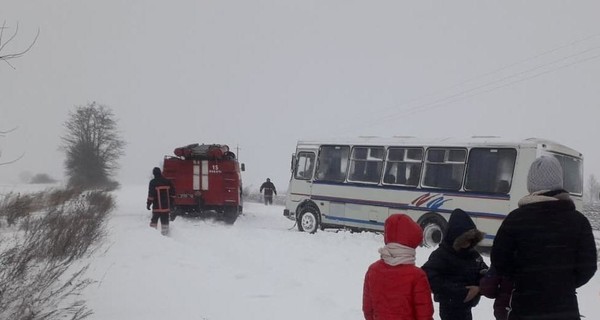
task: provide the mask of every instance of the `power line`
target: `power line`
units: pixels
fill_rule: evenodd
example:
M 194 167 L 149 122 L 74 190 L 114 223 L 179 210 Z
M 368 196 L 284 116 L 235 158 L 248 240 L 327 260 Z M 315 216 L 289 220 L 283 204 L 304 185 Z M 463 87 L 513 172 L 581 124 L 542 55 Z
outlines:
M 544 72 L 535 75 L 524 79 L 515 81 L 498 87 L 491 90 L 487 90 L 464 97 L 460 97 L 468 93 L 476 91 L 494 84 L 498 83 L 530 73 L 542 68 L 562 62 L 571 58 L 591 52 L 600 48 L 600 46 L 596 46 L 576 53 L 571 55 L 565 56 L 547 63 L 494 80 L 489 81 L 481 85 L 444 97 L 428 102 L 421 103 L 400 113 L 413 114 L 422 109 L 425 110 L 430 106 L 440 104 L 447 101 L 453 102 L 501 88 L 551 72 L 564 68 L 564 67 L 594 59 L 583 59 L 578 62 L 569 64 Z M 600 36 L 600 32 L 564 45 L 559 46 L 528 58 L 521 60 L 461 82 L 445 90 L 459 87 L 465 84 L 500 72 L 522 63 L 537 59 L 541 57 L 560 50 L 589 40 L 590 39 Z M 370 126 L 377 123 L 380 123 L 382 119 L 398 118 L 398 112 L 386 116 L 377 118 L 365 125 Z M 409 105 L 417 101 L 423 100 L 423 98 L 438 95 L 436 92 L 419 98 L 415 99 L 396 107 L 386 109 L 390 110 Z M 346 129 L 352 129 L 355 127 L 349 127 Z M 364 121 L 361 126 L 365 126 Z
M 450 96 L 435 100 L 435 101 L 423 104 L 407 110 L 405 111 L 414 111 L 419 109 L 423 106 L 428 106 L 428 105 L 441 103 L 474 91 L 499 83 L 521 76 L 546 67 L 552 65 L 559 63 L 574 57 L 586 54 L 595 50 L 600 49 L 600 45 L 569 56 L 563 57 L 545 64 L 539 65 L 529 69 L 498 79 L 491 81 L 470 89 L 454 94 Z M 561 67 L 555 69 L 551 69 L 551 71 L 557 70 L 563 68 Z M 510 82 L 512 83 L 516 83 L 521 81 Z M 545 74 L 549 72 L 545 72 L 541 74 Z
M 447 102 L 452 103 L 458 101 L 470 98 L 481 94 L 491 92 L 503 88 L 544 75 L 562 69 L 578 64 L 586 62 L 592 60 L 600 58 L 600 54 L 598 54 L 593 56 L 581 59 L 555 68 L 534 74 L 534 75 L 513 81 L 508 83 L 493 87 L 489 89 L 462 97 L 459 97 Z M 414 110 L 404 115 L 411 115 L 420 111 L 429 110 L 437 108 L 444 105 L 440 103 L 433 103 L 429 105 L 428 104 L 428 108 L 424 108 L 420 110 Z M 395 117 L 396 119 L 399 117 Z

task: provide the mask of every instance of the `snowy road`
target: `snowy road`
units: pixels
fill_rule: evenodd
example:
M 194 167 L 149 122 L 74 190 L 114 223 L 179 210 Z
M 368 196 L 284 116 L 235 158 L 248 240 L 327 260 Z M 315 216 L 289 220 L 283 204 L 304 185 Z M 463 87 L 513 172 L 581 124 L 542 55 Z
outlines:
M 368 265 L 379 258 L 377 250 L 382 244 L 382 236 L 374 233 L 321 232 L 311 235 L 291 229 L 293 223 L 282 216 L 283 207 L 249 203 L 245 203 L 245 212 L 232 227 L 209 220 L 185 219 L 179 218 L 172 223 L 171 237 L 164 237 L 157 231 L 148 227 L 149 212 L 145 210 L 145 186 L 125 187 L 118 192 L 119 206 L 110 221 L 107 245 L 96 254 L 89 271 L 89 276 L 98 281 L 86 289 L 84 296 L 94 313 L 91 319 L 131 320 L 140 319 L 208 319 L 212 320 L 263 319 L 362 319 L 361 304 L 363 277 Z M 600 315 L 599 280 L 598 276 L 579 293 L 583 315 Z M 474 311 L 475 319 L 493 319 L 491 301 L 483 298 L 481 303 Z M 431 251 L 420 247 L 417 252 L 417 264 L 422 266 Z

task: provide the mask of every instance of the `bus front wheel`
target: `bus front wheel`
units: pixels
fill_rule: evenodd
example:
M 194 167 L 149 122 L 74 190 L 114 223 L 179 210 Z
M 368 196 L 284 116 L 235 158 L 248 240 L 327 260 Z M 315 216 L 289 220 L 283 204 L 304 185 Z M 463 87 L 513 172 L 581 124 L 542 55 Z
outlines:
M 431 248 L 436 246 L 440 244 L 446 232 L 447 228 L 447 224 L 446 220 L 437 214 L 435 214 L 428 216 L 424 217 L 419 223 L 423 230 L 423 239 L 422 246 Z
M 304 207 L 301 211 L 298 217 L 298 230 L 310 233 L 315 233 L 319 227 L 319 223 L 318 214 L 312 207 Z

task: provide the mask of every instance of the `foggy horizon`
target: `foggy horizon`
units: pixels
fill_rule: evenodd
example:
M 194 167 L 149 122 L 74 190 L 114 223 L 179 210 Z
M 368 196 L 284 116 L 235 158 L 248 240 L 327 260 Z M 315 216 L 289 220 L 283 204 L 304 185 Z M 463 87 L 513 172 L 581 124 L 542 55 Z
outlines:
M 0 20 L 5 22 L 3 42 L 19 27 L 17 36 L 1 53 L 17 52 L 29 46 L 39 27 L 40 35 L 32 49 L 22 57 L 0 65 L 0 131 L 16 130 L 0 137 L 0 163 L 25 156 L 11 165 L 0 166 L 0 183 L 17 183 L 22 172 L 47 173 L 53 178 L 64 179 L 64 153 L 58 149 L 69 111 L 94 101 L 112 109 L 126 145 L 116 180 L 123 184 L 147 184 L 152 169 L 177 147 L 195 143 L 228 145 L 246 166 L 243 186 L 255 189 L 269 176 L 279 190 L 287 190 L 291 155 L 298 140 L 367 136 L 411 136 L 422 138 L 497 136 L 509 139 L 544 138 L 570 147 L 584 154 L 584 178 L 600 174 L 600 151 L 594 138 L 600 135 L 598 120 L 600 113 L 600 30 L 596 15 L 600 6 L 595 0 L 567 4 L 562 1 L 495 2 L 483 4 L 468 2 L 448 3 L 440 1 L 371 3 L 355 1 L 178 1 L 174 2 L 109 0 L 92 4 L 74 1 L 38 2 L 9 0 L 2 3 Z

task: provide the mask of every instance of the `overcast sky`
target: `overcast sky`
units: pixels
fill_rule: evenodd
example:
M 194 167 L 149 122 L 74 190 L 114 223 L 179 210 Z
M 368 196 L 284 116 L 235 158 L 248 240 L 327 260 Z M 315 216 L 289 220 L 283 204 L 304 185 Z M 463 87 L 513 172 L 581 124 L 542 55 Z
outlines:
M 353 1 L 349 0 L 257 1 L 157 1 L 153 0 L 51 1 L 0 0 L 0 23 L 6 20 L 5 39 L 19 23 L 18 37 L 4 49 L 5 53 L 26 48 L 40 28 L 40 36 L 33 49 L 20 59 L 0 63 L 0 130 L 18 129 L 0 139 L 1 163 L 25 153 L 25 157 L 13 165 L 0 167 L 0 182 L 16 181 L 20 172 L 47 173 L 62 180 L 64 155 L 57 149 L 70 109 L 93 101 L 112 107 L 127 145 L 118 179 L 123 183 L 147 183 L 152 168 L 177 147 L 196 142 L 226 144 L 239 151 L 239 159 L 246 164 L 245 185 L 257 187 L 269 176 L 281 191 L 288 187 L 290 157 L 299 139 L 365 135 L 435 137 L 466 137 L 474 135 L 495 135 L 511 138 L 542 137 L 579 149 L 585 156 L 585 175 L 600 174 L 600 125 L 600 21 L 600 1 Z

